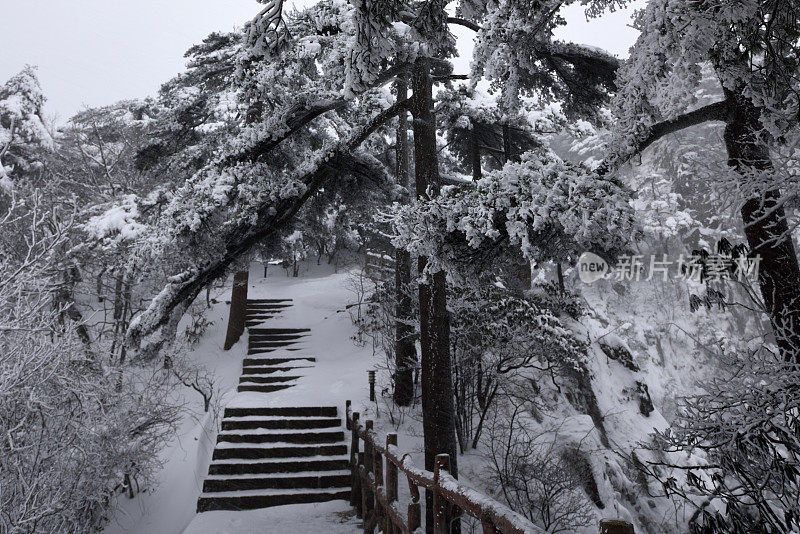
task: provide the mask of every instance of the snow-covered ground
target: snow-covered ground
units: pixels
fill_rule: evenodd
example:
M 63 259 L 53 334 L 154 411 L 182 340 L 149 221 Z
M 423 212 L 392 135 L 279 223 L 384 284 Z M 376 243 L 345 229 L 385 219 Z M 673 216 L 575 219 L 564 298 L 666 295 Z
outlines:
M 362 413 L 362 420 L 373 419 L 379 436 L 391 431 L 399 433 L 399 447 L 409 454 L 417 467 L 424 466 L 418 405 L 398 421 L 390 415 L 391 403 L 368 401 L 367 369 L 386 367 L 369 343 L 364 347 L 354 344 L 356 333 L 347 307 L 357 299 L 352 289 L 355 276 L 349 272 L 334 273 L 325 267 L 307 266 L 299 278 L 288 277 L 281 268 L 271 267 L 265 280 L 261 264 L 252 264 L 248 298 L 293 299 L 292 306 L 263 325 L 272 328 L 310 328 L 310 336 L 304 338 L 296 355 L 316 357 L 293 388 L 271 393 L 235 392 L 248 344 L 247 334 L 229 351 L 222 350 L 229 312 L 230 284 L 212 294 L 216 301 L 206 315 L 213 323 L 188 358 L 215 371 L 220 392 L 218 414 L 224 406 L 337 406 L 343 418 L 345 401 L 353 400 L 353 409 Z M 104 534 L 194 534 L 264 532 L 343 533 L 359 530 L 351 509 L 345 501 L 285 506 L 249 511 L 195 513 L 196 504 L 208 468 L 219 425 L 219 419 L 203 413 L 200 396 L 187 389 L 185 398 L 194 406 L 182 423 L 177 439 L 161 454 L 164 464 L 159 485 L 130 500 L 121 496 L 118 510 Z M 677 337 L 654 332 L 676 346 L 665 344 L 663 354 L 656 354 L 645 333 L 627 331 L 625 325 L 634 318 L 614 315 L 607 299 L 613 292 L 607 287 L 600 297 L 588 290 L 591 313 L 582 321 L 590 339 L 616 340 L 632 349 L 639 372 L 634 372 L 607 358 L 599 349 L 593 350 L 592 367 L 594 387 L 611 443 L 625 451 L 646 439 L 652 428 L 666 426 L 662 413 L 672 410 L 672 398 L 688 387 L 674 382 L 689 368 L 696 372 L 698 355 Z M 497 489 L 487 486 L 485 453 L 480 448 L 459 457 L 460 482 L 490 494 Z M 593 427 L 590 416 L 571 410 L 566 402 L 550 416 L 560 419 L 559 437 L 584 440 Z M 625 509 L 630 506 L 606 476 L 601 476 L 598 490 L 609 506 L 601 516 L 635 519 L 636 511 Z M 656 410 L 648 417 L 641 415 L 635 400 L 628 392 L 636 378 L 648 384 Z M 643 300 L 636 309 L 661 309 L 649 300 L 658 295 L 647 291 L 633 291 L 621 298 Z M 605 472 L 603 465 L 617 465 L 617 461 L 597 442 L 595 456 L 598 472 Z M 400 509 L 410 500 L 407 484 L 400 484 Z M 386 369 L 379 371 L 379 387 L 389 381 Z M 669 319 L 680 325 L 686 322 L 682 312 Z M 619 465 L 612 470 L 621 474 Z
M 311 328 L 311 335 L 304 339 L 298 355 L 317 357 L 315 364 L 303 372 L 295 387 L 272 393 L 237 393 L 236 388 L 247 349 L 247 333 L 228 351 L 223 350 L 229 310 L 230 283 L 211 294 L 216 301 L 206 315 L 212 324 L 186 357 L 213 370 L 220 390 L 218 416 L 225 406 L 338 406 L 343 418 L 345 401 L 351 398 L 357 407 L 368 397 L 367 369 L 373 365 L 371 347 L 358 347 L 353 342 L 354 329 L 346 306 L 355 298 L 349 287 L 350 272 L 333 273 L 325 267 L 309 266 L 299 279 L 288 277 L 280 268 L 271 268 L 264 279 L 261 264 L 253 263 L 251 268 L 248 298 L 293 298 L 293 306 L 263 325 L 269 327 Z M 334 534 L 356 532 L 356 523 L 350 507 L 345 501 L 285 506 L 252 511 L 195 513 L 195 508 L 209 464 L 219 425 L 219 417 L 204 413 L 199 395 L 187 390 L 184 398 L 191 407 L 180 426 L 176 439 L 162 453 L 163 467 L 158 485 L 138 495 L 132 501 L 120 496 L 116 513 L 105 530 L 105 534 L 192 534 L 293 532 Z

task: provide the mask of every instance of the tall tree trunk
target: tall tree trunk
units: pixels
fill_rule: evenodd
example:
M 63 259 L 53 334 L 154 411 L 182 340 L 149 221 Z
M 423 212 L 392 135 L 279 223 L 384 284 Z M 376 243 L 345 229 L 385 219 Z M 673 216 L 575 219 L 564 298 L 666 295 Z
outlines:
M 482 168 L 480 148 L 480 142 L 474 125 L 470 135 L 470 145 L 472 173 L 472 179 L 476 182 L 482 178 Z
M 409 293 L 411 278 L 411 254 L 403 249 L 395 249 L 395 291 L 396 295 L 395 354 L 394 401 L 398 406 L 409 406 L 413 400 L 414 386 L 414 369 L 416 362 L 416 351 L 413 337 L 414 331 L 412 325 L 412 299 Z M 399 184 L 405 188 L 409 188 L 409 154 L 407 113 L 403 111 L 399 114 L 396 136 L 396 175 Z M 408 90 L 407 81 L 401 77 L 396 83 L 398 101 L 406 99 Z
M 510 290 L 519 295 L 524 295 L 524 292 L 530 290 L 532 285 L 531 264 L 520 252 L 514 252 L 510 265 L 507 266 L 507 273 Z M 520 161 L 520 155 L 512 152 L 512 148 L 510 134 L 510 128 L 508 124 L 503 124 L 501 129 L 502 133 L 503 149 L 503 163 Z
M 797 361 L 800 348 L 800 268 L 783 206 L 779 189 L 772 189 L 745 202 L 741 209 L 745 235 L 752 253 L 760 257 L 758 279 L 762 296 L 782 358 Z M 774 172 L 768 148 L 758 135 L 761 129 L 758 109 L 738 91 L 725 90 L 730 111 L 724 135 L 730 166 L 740 173 L 743 181 L 747 180 L 750 172 Z
M 511 152 L 510 129 L 508 124 L 503 124 L 502 128 L 503 146 L 503 156 L 504 160 L 503 163 L 510 161 L 518 161 L 519 158 L 513 158 Z
M 423 425 L 425 452 L 425 469 L 433 471 L 436 454 L 450 454 L 451 475 L 457 476 L 457 453 L 450 346 L 450 324 L 446 304 L 446 290 L 445 273 L 440 271 L 429 276 L 427 283 L 419 283 L 420 326 L 421 332 L 421 369 Z M 437 195 L 440 187 L 436 141 L 436 123 L 433 105 L 432 82 L 429 60 L 421 58 L 415 62 L 412 72 L 413 103 L 411 107 L 413 119 L 416 188 L 418 196 Z M 433 516 L 432 493 L 426 490 L 426 526 L 429 533 L 433 528 Z M 427 258 L 420 257 L 418 261 L 419 273 L 424 272 Z M 459 527 L 450 532 L 461 532 Z

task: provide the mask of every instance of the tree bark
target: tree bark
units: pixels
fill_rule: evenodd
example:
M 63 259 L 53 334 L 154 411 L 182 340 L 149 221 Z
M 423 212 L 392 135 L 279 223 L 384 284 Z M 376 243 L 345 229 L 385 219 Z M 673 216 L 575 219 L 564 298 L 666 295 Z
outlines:
M 517 161 L 517 159 L 514 159 L 511 152 L 510 129 L 508 124 L 503 124 L 502 128 L 503 146 L 503 155 L 504 157 L 503 162 L 504 164 L 509 161 Z
M 427 283 L 419 283 L 420 324 L 421 336 L 421 369 L 423 424 L 425 452 L 425 469 L 433 471 L 436 454 L 450 454 L 451 475 L 457 478 L 457 455 L 450 346 L 450 323 L 446 305 L 446 290 L 445 273 L 440 271 L 428 276 Z M 436 123 L 433 105 L 432 82 L 429 59 L 421 58 L 416 61 L 412 70 L 412 82 L 413 96 L 411 108 L 413 119 L 416 189 L 419 197 L 437 196 L 440 186 L 436 140 Z M 426 526 L 429 533 L 433 528 L 433 495 L 426 490 Z M 426 258 L 420 257 L 418 261 L 419 272 L 423 273 L 426 266 Z M 450 532 L 460 532 L 460 528 L 453 528 Z
M 527 291 L 531 289 L 532 281 L 530 261 L 524 257 L 520 251 L 516 251 L 511 259 L 511 264 L 506 267 L 509 289 L 515 293 L 521 296 Z M 502 133 L 503 149 L 503 164 L 520 161 L 520 154 L 512 152 L 512 145 L 510 135 L 511 131 L 508 124 L 503 124 L 501 129 Z
M 416 364 L 416 350 L 413 337 L 414 331 L 412 324 L 412 299 L 409 293 L 411 278 L 411 254 L 403 249 L 395 249 L 395 291 L 396 297 L 394 401 L 398 406 L 408 406 L 413 402 L 414 388 L 414 368 Z M 396 136 L 396 174 L 399 185 L 409 188 L 409 154 L 407 113 L 403 111 L 399 114 Z M 408 87 L 405 78 L 399 77 L 396 83 L 397 99 L 401 101 L 407 98 Z
M 765 307 L 769 317 L 780 353 L 785 360 L 797 362 L 800 343 L 800 270 L 794 245 L 778 189 L 772 189 L 747 200 L 741 209 L 745 235 L 752 254 L 760 257 L 758 280 Z M 726 90 L 729 114 L 725 130 L 724 137 L 729 159 L 728 164 L 739 173 L 743 182 L 747 181 L 751 172 L 775 172 L 767 145 L 759 138 L 760 124 L 759 110 L 739 92 Z

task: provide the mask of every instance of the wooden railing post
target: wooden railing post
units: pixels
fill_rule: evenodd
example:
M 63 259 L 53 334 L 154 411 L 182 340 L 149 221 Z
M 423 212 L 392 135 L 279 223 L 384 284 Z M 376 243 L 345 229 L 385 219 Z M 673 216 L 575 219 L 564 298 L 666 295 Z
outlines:
M 386 463 L 386 492 L 388 505 L 393 507 L 393 503 L 398 500 L 398 469 L 396 465 L 387 458 Z M 389 433 L 386 438 L 386 448 L 388 452 L 392 446 L 396 447 L 398 442 L 396 433 Z M 394 529 L 391 528 L 391 523 L 389 523 L 390 528 L 387 532 L 390 534 L 394 534 Z
M 363 524 L 365 533 L 370 533 L 374 532 L 375 518 L 375 497 L 370 484 L 364 484 L 362 493 L 364 504 L 364 519 Z M 375 472 L 373 463 L 374 459 L 374 449 L 369 439 L 364 439 L 364 464 L 367 477 Z M 367 420 L 365 426 L 367 434 L 364 437 L 369 437 L 369 433 L 373 430 L 374 424 L 372 420 Z M 377 486 L 377 480 L 375 482 Z
M 615 520 L 605 519 L 600 521 L 600 534 L 635 534 L 633 525 L 628 522 L 620 520 Z
M 361 496 L 358 458 L 359 452 L 359 438 L 357 432 L 360 414 L 357 412 L 352 413 L 351 434 L 350 460 L 351 470 L 351 506 L 356 507 L 357 517 L 362 518 L 361 505 Z
M 369 520 L 369 511 L 367 507 L 367 492 L 369 487 L 367 481 L 360 478 L 366 473 L 365 462 L 365 453 L 362 451 L 358 453 L 358 469 L 359 477 L 358 475 L 360 493 L 358 497 L 359 503 L 359 507 L 357 517 L 361 518 L 365 530 Z M 367 445 L 365 440 L 365 450 Z
M 448 473 L 450 465 L 450 459 L 448 454 L 438 454 L 435 459 L 434 470 L 433 505 L 434 525 L 434 534 L 448 534 L 449 528 L 449 520 L 447 512 L 447 502 L 442 496 L 439 490 L 440 476 L 443 471 Z
M 421 527 L 421 506 L 419 502 L 413 502 L 408 505 L 408 527 L 411 532 L 413 532 Z
M 381 492 L 385 492 L 385 487 L 383 463 L 383 456 L 376 446 L 373 450 L 373 460 L 374 478 L 376 487 L 375 502 L 375 511 L 377 519 L 377 523 L 384 532 L 388 532 L 388 527 L 391 523 L 388 511 L 384 510 L 381 502 L 378 496 Z
M 351 400 L 346 400 L 345 417 L 346 430 L 351 430 L 351 426 L 350 417 L 349 415 L 351 410 Z
M 229 350 L 240 338 L 245 329 L 246 321 L 247 296 L 248 290 L 248 278 L 249 274 L 246 270 L 235 273 L 233 283 L 227 332 L 224 346 L 224 350 Z

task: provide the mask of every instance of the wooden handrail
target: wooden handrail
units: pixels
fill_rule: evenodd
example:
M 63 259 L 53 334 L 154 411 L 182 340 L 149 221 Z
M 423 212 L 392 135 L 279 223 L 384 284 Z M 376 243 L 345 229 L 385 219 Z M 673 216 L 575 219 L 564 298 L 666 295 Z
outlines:
M 346 402 L 346 427 L 351 433 L 350 467 L 352 484 L 351 503 L 356 509 L 357 517 L 363 518 L 364 532 L 373 533 L 378 526 L 385 533 L 419 534 L 421 525 L 420 487 L 433 492 L 434 534 L 445 534 L 449 532 L 446 518 L 464 513 L 481 521 L 483 534 L 544 534 L 543 530 L 505 505 L 457 481 L 449 472 L 450 459 L 447 454 L 437 455 L 434 472 L 414 467 L 409 454 L 403 454 L 397 446 L 397 433 L 386 434 L 385 446 L 380 443 L 372 421 L 360 422 L 360 413 L 352 411 L 351 400 Z M 411 495 L 411 499 L 405 519 L 398 505 L 398 476 L 401 471 L 407 478 Z M 633 526 L 628 522 L 617 520 L 601 520 L 600 525 L 602 534 L 634 534 Z M 455 509 L 455 513 L 447 514 L 447 503 Z M 363 440 L 365 450 L 360 452 L 360 444 Z
M 378 524 L 384 532 L 412 534 L 421 526 L 419 486 L 434 493 L 435 534 L 446 534 L 448 528 L 443 519 L 446 515 L 443 510 L 448 502 L 464 513 L 481 521 L 484 534 L 543 534 L 543 530 L 506 506 L 457 481 L 449 472 L 449 455 L 437 455 L 434 473 L 414 466 L 408 454 L 403 454 L 397 446 L 397 435 L 393 433 L 386 435 L 386 446 L 381 444 L 377 434 L 372 428 L 372 421 L 360 422 L 360 414 L 351 411 L 351 401 L 346 402 L 346 426 L 351 432 L 351 468 L 353 487 L 351 502 L 356 508 L 358 516 L 364 518 L 364 532 L 373 532 Z M 397 487 L 398 471 L 406 475 L 413 500 L 409 505 L 407 519 L 403 517 L 397 506 Z M 364 444 L 364 452 L 358 452 L 361 440 Z

